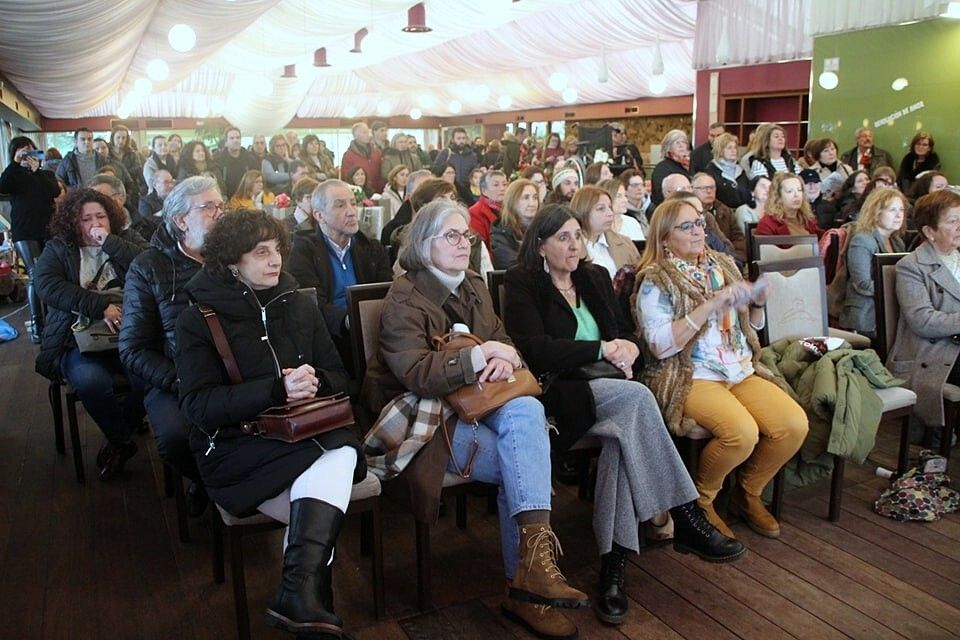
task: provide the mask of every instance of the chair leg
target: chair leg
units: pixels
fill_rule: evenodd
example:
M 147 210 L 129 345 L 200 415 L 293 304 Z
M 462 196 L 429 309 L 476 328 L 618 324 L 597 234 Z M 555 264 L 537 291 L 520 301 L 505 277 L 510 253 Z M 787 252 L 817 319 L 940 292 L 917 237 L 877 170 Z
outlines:
M 456 496 L 456 525 L 459 529 L 464 530 L 467 528 L 467 497 L 465 493 L 461 493 Z
M 360 514 L 360 552 L 362 556 L 371 556 L 373 551 L 372 511 L 366 511 Z
M 416 521 L 416 530 L 417 565 L 418 579 L 418 606 L 421 611 L 426 611 L 432 608 L 430 543 L 430 526 L 424 522 Z
M 62 408 L 61 385 L 56 382 L 51 382 L 48 387 L 48 397 L 53 415 L 55 442 L 56 451 L 60 454 L 65 454 L 65 444 Z
M 957 403 L 951 402 L 944 402 L 945 410 L 945 423 L 942 428 L 941 432 L 940 449 L 940 453 L 949 463 L 953 435 L 955 428 L 958 412 Z
M 174 475 L 172 469 L 164 463 L 163 468 L 164 490 L 165 497 L 169 498 L 174 496 Z
M 250 640 L 250 625 L 245 580 L 243 547 L 242 536 L 235 528 L 231 526 L 230 534 L 231 568 L 238 640 Z
M 385 591 L 383 557 L 382 522 L 379 498 L 378 498 L 370 512 L 370 525 L 372 536 L 372 565 L 375 615 L 377 619 L 381 620 L 385 618 Z
M 214 582 L 221 585 L 225 580 L 224 563 L 223 530 L 224 526 L 218 510 L 214 504 L 210 505 L 211 516 L 210 529 L 211 529 L 212 557 L 212 567 Z
M 842 494 L 842 485 L 845 467 L 845 460 L 840 456 L 834 454 L 834 468 L 832 474 L 828 517 L 831 522 L 836 522 L 840 519 Z
M 904 415 L 901 420 L 901 429 L 899 449 L 897 473 L 898 477 L 904 475 L 908 469 L 910 453 L 909 432 L 909 415 Z
M 74 463 L 77 482 L 83 486 L 85 483 L 85 472 L 80 441 L 79 428 L 76 406 L 77 398 L 74 394 L 68 394 L 67 399 L 67 409 L 73 459 Z
M 781 468 L 774 477 L 773 492 L 770 511 L 774 518 L 779 521 L 781 517 L 784 486 L 784 470 L 781 466 Z
M 186 543 L 190 543 L 189 520 L 187 513 L 185 494 L 183 486 L 183 480 L 181 476 L 172 471 L 166 471 L 168 466 L 164 465 L 165 473 L 169 472 L 172 482 L 172 488 L 175 500 L 177 517 L 178 530 L 180 541 Z

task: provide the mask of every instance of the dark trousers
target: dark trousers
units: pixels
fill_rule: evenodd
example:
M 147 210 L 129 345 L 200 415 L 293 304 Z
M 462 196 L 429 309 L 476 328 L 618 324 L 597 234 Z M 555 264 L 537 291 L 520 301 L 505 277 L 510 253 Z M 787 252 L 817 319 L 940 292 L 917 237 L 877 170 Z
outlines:
M 142 423 L 143 411 L 143 384 L 133 376 L 126 376 L 117 351 L 107 351 L 83 354 L 76 348 L 72 348 L 63 355 L 61 362 L 61 370 L 76 392 L 85 409 L 110 442 L 120 444 L 127 442 Z M 130 388 L 124 398 L 115 391 L 115 382 L 120 376 L 128 379 Z
M 154 432 L 158 452 L 162 460 L 178 473 L 196 482 L 200 482 L 200 475 L 189 444 L 189 437 L 192 426 L 178 408 L 178 396 L 157 388 L 151 388 L 145 396 L 144 405 Z
M 29 278 L 27 286 L 27 295 L 33 329 L 33 334 L 38 336 L 42 334 L 43 318 L 43 309 L 34 285 L 34 267 L 43 249 L 44 242 L 36 240 L 20 240 L 15 243 L 17 253 L 25 265 Z

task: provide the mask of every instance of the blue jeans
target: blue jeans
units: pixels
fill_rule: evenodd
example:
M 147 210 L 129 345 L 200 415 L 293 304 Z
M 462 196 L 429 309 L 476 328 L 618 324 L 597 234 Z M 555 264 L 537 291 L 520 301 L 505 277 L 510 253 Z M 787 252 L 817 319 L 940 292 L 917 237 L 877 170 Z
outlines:
M 514 517 L 519 513 L 529 511 L 549 511 L 551 507 L 551 476 L 550 445 L 542 403 L 532 397 L 523 397 L 512 400 L 483 419 L 476 430 L 479 447 L 473 466 L 471 479 L 499 486 L 498 500 L 502 556 L 507 579 L 512 579 L 519 559 L 519 529 Z M 468 462 L 474 439 L 474 426 L 458 421 L 452 444 L 457 464 L 463 470 Z M 455 471 L 452 459 L 447 470 Z
M 64 376 L 74 388 L 85 409 L 110 442 L 117 444 L 127 443 L 141 422 L 143 414 L 142 402 L 143 398 L 142 383 L 128 376 L 131 388 L 122 404 L 114 389 L 114 381 L 119 376 L 126 376 L 117 351 L 108 351 L 84 354 L 74 347 L 62 355 L 61 368 Z

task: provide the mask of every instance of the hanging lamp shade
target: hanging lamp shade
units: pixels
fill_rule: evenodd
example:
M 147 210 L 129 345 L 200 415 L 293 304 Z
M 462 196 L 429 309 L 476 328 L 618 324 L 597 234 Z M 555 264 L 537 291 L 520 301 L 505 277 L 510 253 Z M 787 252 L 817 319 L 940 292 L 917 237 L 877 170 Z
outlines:
M 349 51 L 352 53 L 362 53 L 361 45 L 362 41 L 369 33 L 367 28 L 362 28 L 355 33 L 354 40 L 354 48 Z
M 330 67 L 331 65 L 327 62 L 326 55 L 326 50 L 324 46 L 315 50 L 314 55 L 314 63 L 313 63 L 315 67 Z
M 426 24 L 425 15 L 425 5 L 421 2 L 410 7 L 408 11 L 408 25 L 401 30 L 408 33 L 425 33 L 433 30 Z
M 284 78 L 296 78 L 296 64 L 284 65 L 284 71 L 281 77 Z

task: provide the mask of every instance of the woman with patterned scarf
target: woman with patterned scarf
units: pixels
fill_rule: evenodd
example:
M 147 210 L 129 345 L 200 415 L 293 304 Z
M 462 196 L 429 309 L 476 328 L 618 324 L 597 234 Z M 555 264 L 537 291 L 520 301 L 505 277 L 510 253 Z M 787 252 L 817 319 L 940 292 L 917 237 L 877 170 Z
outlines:
M 697 424 L 713 435 L 701 454 L 695 480 L 700 496 L 698 501 L 713 525 L 728 537 L 736 537 L 712 507 L 726 476 L 736 467 L 741 466 L 731 503 L 755 532 L 768 537 L 779 537 L 780 526 L 759 498 L 765 486 L 798 450 L 808 431 L 807 416 L 801 407 L 769 379 L 758 359 L 761 351 L 756 332 L 764 323 L 765 287 L 745 282 L 732 259 L 705 246 L 705 220 L 688 201 L 671 199 L 657 208 L 650 223 L 647 246 L 640 264 L 636 302 L 638 332 L 642 331 L 645 367 L 642 382 L 650 388 L 659 403 L 666 424 L 673 434 L 685 437 Z

